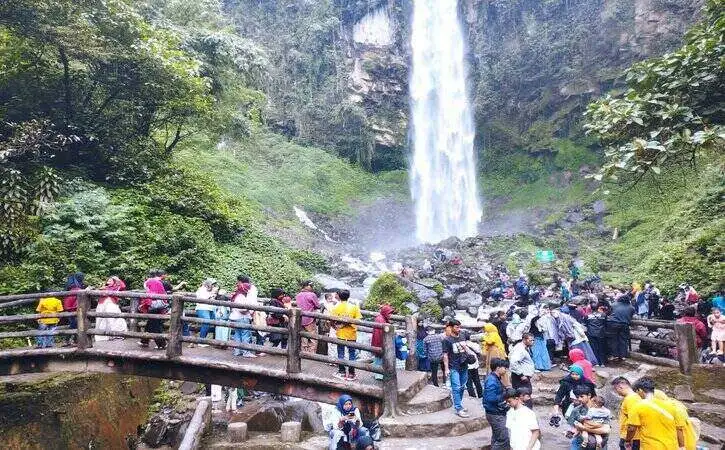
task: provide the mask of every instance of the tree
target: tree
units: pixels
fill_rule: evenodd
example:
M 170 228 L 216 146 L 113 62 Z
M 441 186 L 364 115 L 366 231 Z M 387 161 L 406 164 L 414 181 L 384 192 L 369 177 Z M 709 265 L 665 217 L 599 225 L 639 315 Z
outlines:
M 0 251 L 4 258 L 16 257 L 33 233 L 35 219 L 58 194 L 60 182 L 59 170 L 70 176 L 80 175 L 94 180 L 122 184 L 150 178 L 165 161 L 182 138 L 194 131 L 195 122 L 208 113 L 211 105 L 208 82 L 200 73 L 200 63 L 182 49 L 180 39 L 170 31 L 156 28 L 145 21 L 125 0 L 8 0 L 0 3 L 0 154 Z
M 614 97 L 610 95 L 592 103 L 587 108 L 585 129 L 602 140 L 607 146 L 605 153 L 606 162 L 594 179 L 617 181 L 622 176 L 636 183 L 648 174 L 659 175 L 663 167 L 685 164 L 694 165 L 698 157 L 710 151 L 721 157 L 725 141 L 725 129 L 722 122 L 725 117 L 725 0 L 708 0 L 703 21 L 691 29 L 685 37 L 685 45 L 677 51 L 633 65 L 625 74 L 629 88 L 624 94 Z
M 199 73 L 199 62 L 180 49 L 180 41 L 173 33 L 150 26 L 127 2 L 120 0 L 60 0 L 9 0 L 0 4 L 0 47 L 11 49 L 0 58 L 4 70 L 0 74 L 0 112 L 5 123 L 0 144 L 4 146 L 15 128 L 8 125 L 42 117 L 56 134 L 78 137 L 67 142 L 62 150 L 51 154 L 54 167 L 75 167 L 84 170 L 91 178 L 124 182 L 136 178 L 147 178 L 159 160 L 170 154 L 183 136 L 192 120 L 207 112 L 211 104 L 206 80 Z

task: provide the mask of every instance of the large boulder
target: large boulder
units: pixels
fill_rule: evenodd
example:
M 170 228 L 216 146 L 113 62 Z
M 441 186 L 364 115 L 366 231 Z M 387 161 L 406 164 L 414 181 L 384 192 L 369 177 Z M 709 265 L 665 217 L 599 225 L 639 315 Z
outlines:
M 330 275 L 324 274 L 316 274 L 313 278 L 320 286 L 323 291 L 341 290 L 345 289 L 350 291 L 351 287 L 348 284 L 341 280 Z
M 460 295 L 456 298 L 456 306 L 460 309 L 466 309 L 474 307 L 477 308 L 482 305 L 483 301 L 483 297 L 479 294 L 471 292 L 467 292 Z
M 246 420 L 249 431 L 255 431 L 274 432 L 279 431 L 284 420 L 284 406 L 281 402 L 273 401 L 275 402 L 263 403 L 258 404 L 254 410 L 248 412 L 249 416 Z
M 419 301 L 424 303 L 428 301 L 432 298 L 438 298 L 438 293 L 434 290 L 418 282 L 412 281 L 402 277 L 397 276 L 398 281 L 402 285 L 416 297 Z
M 314 402 L 304 400 L 292 399 L 284 403 L 284 417 L 286 421 L 301 422 L 303 430 L 319 433 L 324 432 L 324 427 L 322 419 L 322 411 L 320 405 Z

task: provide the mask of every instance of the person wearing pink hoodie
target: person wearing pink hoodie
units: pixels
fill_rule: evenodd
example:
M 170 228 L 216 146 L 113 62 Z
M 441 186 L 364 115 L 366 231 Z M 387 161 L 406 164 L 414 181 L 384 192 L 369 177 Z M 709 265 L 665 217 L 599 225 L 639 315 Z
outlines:
M 586 359 L 584 352 L 580 349 L 575 348 L 569 351 L 569 359 L 571 360 L 572 364 L 581 367 L 584 373 L 584 377 L 590 381 L 596 383 L 592 363 Z

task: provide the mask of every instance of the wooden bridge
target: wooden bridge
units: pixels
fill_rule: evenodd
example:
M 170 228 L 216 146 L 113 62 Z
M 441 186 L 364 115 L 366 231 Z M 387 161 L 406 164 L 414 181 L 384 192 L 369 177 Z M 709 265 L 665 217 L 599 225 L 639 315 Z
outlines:
M 63 318 L 76 317 L 77 329 L 6 331 L 0 333 L 0 342 L 12 338 L 34 338 L 40 336 L 75 336 L 75 343 L 69 346 L 44 348 L 22 347 L 0 350 L 0 376 L 32 372 L 86 371 L 155 377 L 241 387 L 334 404 L 343 392 L 353 396 L 364 411 L 375 416 L 394 415 L 398 408 L 398 397 L 424 382 L 425 373 L 415 371 L 415 351 L 409 352 L 408 371 L 396 372 L 395 339 L 395 325 L 332 316 L 314 312 L 250 304 L 244 304 L 243 309 L 288 315 L 287 327 L 282 328 L 247 324 L 226 320 L 211 320 L 184 315 L 184 308 L 187 303 L 201 303 L 240 309 L 240 304 L 218 300 L 204 300 L 188 295 L 162 295 L 133 292 L 83 290 L 26 294 L 0 297 L 0 310 L 10 311 L 9 315 L 0 315 L 0 326 L 20 323 L 37 324 L 36 319 L 54 317 Z M 287 335 L 287 349 L 268 346 L 187 336 L 182 333 L 184 323 L 205 324 L 233 329 L 248 329 Z M 305 317 L 357 325 L 359 332 L 370 332 L 376 328 L 383 330 L 383 347 L 377 347 L 357 342 L 344 341 L 325 335 L 313 335 L 305 332 L 301 325 L 301 318 Z M 340 360 L 324 355 L 301 351 L 301 340 L 308 337 L 369 352 L 382 358 L 382 367 L 361 361 Z M 43 315 L 20 313 L 23 307 L 35 303 L 42 297 L 63 297 L 69 295 L 77 296 L 77 311 Z M 128 301 L 128 312 L 117 313 L 99 312 L 93 309 L 94 300 L 109 296 Z M 146 314 L 137 312 L 140 298 L 164 299 L 169 302 L 168 314 Z M 96 328 L 95 318 L 123 318 L 128 324 L 129 331 L 110 331 Z M 139 321 L 161 319 L 168 325 L 163 333 L 139 332 Z M 414 323 L 410 317 L 394 316 L 399 328 L 406 328 L 410 348 L 415 349 Z M 358 370 L 358 379 L 353 382 L 334 377 L 338 363 Z M 166 349 L 142 348 L 135 339 L 159 339 L 167 339 Z M 256 358 L 245 358 L 231 355 L 234 348 L 267 354 Z M 189 347 L 185 343 L 208 344 L 210 347 Z M 93 336 L 104 336 L 115 338 L 96 342 Z M 376 380 L 374 374 L 383 374 L 383 380 Z M 366 311 L 368 317 L 374 313 Z

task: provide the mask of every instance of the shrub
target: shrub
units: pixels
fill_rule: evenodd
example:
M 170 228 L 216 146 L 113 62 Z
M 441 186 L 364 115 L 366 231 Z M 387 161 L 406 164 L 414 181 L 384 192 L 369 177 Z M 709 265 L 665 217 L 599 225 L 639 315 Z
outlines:
M 385 273 L 379 277 L 371 287 L 370 292 L 364 306 L 365 309 L 376 311 L 384 304 L 389 304 L 394 307 L 398 314 L 410 314 L 411 312 L 405 303 L 416 301 L 416 297 L 399 282 L 395 274 L 391 273 Z

